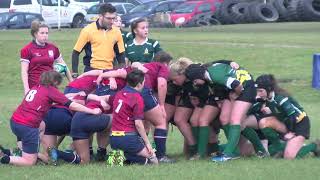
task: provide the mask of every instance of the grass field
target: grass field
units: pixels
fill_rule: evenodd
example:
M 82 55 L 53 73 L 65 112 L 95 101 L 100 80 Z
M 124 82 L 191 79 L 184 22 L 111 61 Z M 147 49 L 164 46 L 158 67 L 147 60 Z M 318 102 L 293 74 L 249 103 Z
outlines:
M 320 103 L 320 92 L 311 88 L 312 70 L 312 54 L 320 51 L 320 38 L 319 33 L 320 23 L 287 23 L 285 24 L 269 24 L 221 26 L 211 28 L 175 29 L 153 29 L 150 37 L 159 40 L 162 47 L 176 58 L 182 56 L 188 57 L 198 62 L 204 62 L 217 59 L 231 59 L 240 63 L 255 76 L 265 73 L 274 73 L 281 81 L 281 85 L 289 90 L 305 109 L 311 118 L 311 140 L 320 137 L 319 107 Z M 79 166 L 64 164 L 58 167 L 44 166 L 43 165 L 27 168 L 0 165 L 0 179 L 113 179 L 224 179 L 228 180 L 243 179 L 247 180 L 268 179 L 318 179 L 320 174 L 320 159 L 309 157 L 302 160 L 287 161 L 283 160 L 249 158 L 232 161 L 224 164 L 216 164 L 207 160 L 195 161 L 186 161 L 182 155 L 182 137 L 176 128 L 170 133 L 167 143 L 167 151 L 169 155 L 178 158 L 179 162 L 172 165 L 161 165 L 157 167 L 149 167 L 137 166 L 108 168 L 102 163 Z M 0 31 L 0 66 L 1 70 L 0 79 L 0 144 L 11 147 L 15 146 L 15 138 L 9 127 L 9 119 L 13 111 L 21 100 L 23 92 L 20 77 L 19 53 L 21 48 L 32 39 L 28 30 L 20 31 Z M 70 65 L 71 52 L 80 31 L 67 29 L 60 31 L 52 30 L 49 39 L 59 47 L 66 62 Z M 68 147 L 65 142 L 61 148 Z

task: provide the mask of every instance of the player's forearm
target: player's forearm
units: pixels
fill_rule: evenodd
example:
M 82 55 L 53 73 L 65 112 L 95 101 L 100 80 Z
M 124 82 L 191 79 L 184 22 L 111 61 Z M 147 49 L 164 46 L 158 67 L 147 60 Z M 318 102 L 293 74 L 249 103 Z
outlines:
M 69 107 L 69 109 L 75 111 L 82 112 L 90 114 L 94 114 L 94 110 L 86 107 L 80 104 L 73 102 L 72 102 Z
M 135 126 L 140 136 L 143 140 L 145 143 L 146 144 L 150 143 L 149 142 L 148 138 L 146 134 L 146 132 L 144 128 L 144 126 L 142 122 L 142 120 L 135 120 Z
M 57 62 L 57 63 L 61 63 L 65 65 L 66 67 L 66 76 L 69 82 L 73 81 L 73 79 L 70 71 L 68 67 L 67 66 L 67 65 L 63 59 L 62 58 L 62 57 L 58 59 Z
M 21 64 L 21 77 L 24 89 L 24 91 L 28 90 L 29 89 L 28 76 L 28 64 Z
M 123 52 L 118 54 L 117 53 L 116 58 L 118 62 L 118 67 L 124 67 L 126 64 L 125 57 L 125 53 Z
M 167 81 L 163 78 L 158 78 L 158 97 L 159 103 L 160 105 L 164 105 L 165 104 L 165 100 L 167 91 Z
M 119 70 L 114 70 L 105 72 L 102 74 L 101 75 L 102 78 L 121 78 L 125 79 L 127 75 L 127 72 L 126 71 L 122 69 L 117 69 Z
M 72 55 L 72 72 L 74 73 L 78 73 L 78 69 L 79 59 L 80 52 L 79 52 L 75 50 L 73 50 Z
M 100 96 L 98 96 L 94 94 L 89 94 L 87 98 L 87 100 L 99 101 L 103 100 L 101 101 L 107 101 L 109 99 L 110 95 Z
M 103 72 L 103 70 L 92 70 L 85 72 L 78 77 L 91 76 L 98 76 L 102 74 Z

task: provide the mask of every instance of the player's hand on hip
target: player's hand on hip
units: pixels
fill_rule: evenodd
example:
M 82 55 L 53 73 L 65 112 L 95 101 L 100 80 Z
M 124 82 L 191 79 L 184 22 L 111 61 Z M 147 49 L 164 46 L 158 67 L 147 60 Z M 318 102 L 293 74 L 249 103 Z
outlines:
M 94 115 L 98 115 L 102 113 L 101 109 L 97 108 L 95 108 L 94 110 L 93 108 L 93 113 Z
M 239 64 L 235 62 L 231 62 L 230 65 L 232 68 L 236 70 L 240 68 Z
M 115 90 L 117 89 L 117 83 L 115 79 L 116 78 L 109 78 L 109 81 L 110 89 Z

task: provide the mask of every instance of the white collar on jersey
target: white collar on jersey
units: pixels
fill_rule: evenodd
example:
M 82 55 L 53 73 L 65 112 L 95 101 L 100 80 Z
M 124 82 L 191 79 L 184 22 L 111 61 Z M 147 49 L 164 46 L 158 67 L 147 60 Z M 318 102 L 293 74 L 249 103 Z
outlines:
M 206 77 L 209 81 L 213 81 L 212 80 L 208 71 L 206 71 L 205 74 L 205 79 Z
M 148 42 L 148 38 L 146 38 L 144 42 L 140 44 L 139 44 L 135 41 L 135 37 L 133 40 L 133 44 L 136 45 L 142 45 Z

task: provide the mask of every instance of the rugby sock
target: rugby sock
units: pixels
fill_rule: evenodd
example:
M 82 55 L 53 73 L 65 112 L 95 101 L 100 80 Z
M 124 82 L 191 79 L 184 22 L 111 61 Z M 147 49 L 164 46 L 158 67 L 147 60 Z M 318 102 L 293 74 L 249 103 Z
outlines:
M 165 156 L 166 152 L 166 144 L 167 134 L 167 130 L 165 129 L 160 129 L 156 128 L 154 132 L 154 141 L 156 145 L 156 155 L 158 159 L 163 158 L 161 157 Z
M 234 155 L 233 153 L 236 149 L 240 138 L 240 134 L 241 128 L 240 130 L 240 125 L 230 125 L 229 127 L 228 142 L 225 149 L 223 153 L 226 155 L 230 156 Z
M 253 128 L 248 128 L 248 127 L 244 129 L 241 133 L 241 134 L 251 142 L 256 152 L 260 151 L 261 152 L 266 152 L 266 151 L 261 142 L 259 137 L 256 132 Z
M 192 156 L 196 154 L 197 152 L 197 145 L 188 145 L 188 148 L 189 156 Z
M 106 148 L 98 147 L 97 151 L 96 160 L 100 161 L 104 161 L 106 159 L 106 155 L 107 153 Z
M 224 131 L 225 136 L 228 141 L 229 130 L 230 126 L 229 124 L 225 124 L 227 125 L 223 125 L 222 128 Z
M 94 154 L 93 149 L 93 147 L 91 145 L 89 148 L 90 156 L 92 156 Z
M 58 150 L 56 150 L 57 152 L 58 158 L 70 163 L 79 164 L 81 160 L 79 156 L 78 155 L 71 152 L 66 152 Z
M 199 129 L 198 145 L 198 149 L 197 150 L 201 158 L 205 157 L 207 154 L 207 147 L 209 139 L 209 127 L 207 126 L 200 126 Z
M 199 127 L 195 126 L 197 127 L 192 127 L 192 133 L 195 140 L 196 141 L 198 141 L 199 135 Z
M 219 151 L 219 147 L 218 143 L 208 143 L 208 145 L 207 152 L 209 156 L 211 154 Z
M 281 144 L 279 136 L 277 132 L 271 128 L 265 128 L 261 129 L 262 132 L 265 136 L 275 149 L 281 149 Z
M 11 154 L 11 153 L 10 149 L 7 149 L 3 147 L 0 145 L 0 149 L 5 155 L 10 156 Z
M 9 164 L 10 160 L 10 157 L 6 155 L 4 155 L 0 160 L 1 164 Z
M 315 143 L 311 143 L 311 144 L 306 145 L 302 147 L 301 148 L 298 152 L 296 156 L 296 158 L 301 158 L 310 153 L 310 152 L 314 152 L 317 148 L 317 145 Z

